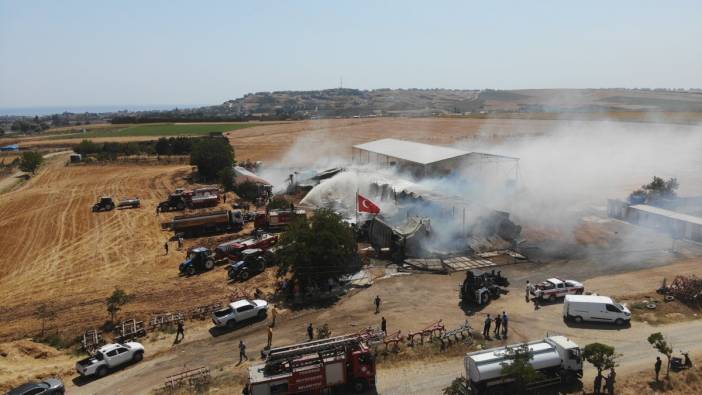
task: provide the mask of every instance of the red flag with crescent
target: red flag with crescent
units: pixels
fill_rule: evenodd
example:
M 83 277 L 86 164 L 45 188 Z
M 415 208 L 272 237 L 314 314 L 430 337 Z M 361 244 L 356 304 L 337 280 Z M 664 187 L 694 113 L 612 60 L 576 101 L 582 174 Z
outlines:
M 358 211 L 361 212 L 366 212 L 374 214 L 378 214 L 380 212 L 380 208 L 370 200 L 358 194 L 357 196 L 358 202 Z

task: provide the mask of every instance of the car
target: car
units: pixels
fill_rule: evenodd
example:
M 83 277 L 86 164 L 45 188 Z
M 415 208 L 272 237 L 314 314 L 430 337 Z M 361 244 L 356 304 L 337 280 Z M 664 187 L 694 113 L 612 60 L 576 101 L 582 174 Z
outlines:
M 101 347 L 91 356 L 76 363 L 76 371 L 82 376 L 91 376 L 104 377 L 110 370 L 132 362 L 140 362 L 143 358 L 144 352 L 144 348 L 142 344 L 137 342 L 127 342 L 123 344 L 119 343 L 108 344 Z
M 263 272 L 265 270 L 267 262 L 262 249 L 258 248 L 254 249 L 247 249 L 241 252 L 241 260 L 231 264 L 228 270 L 228 277 L 232 280 L 237 280 L 246 281 L 253 275 Z
M 563 307 L 563 317 L 565 321 L 572 321 L 579 324 L 585 321 L 604 323 L 613 323 L 618 326 L 623 326 L 631 322 L 631 312 L 626 306 L 615 302 L 611 297 L 595 295 L 566 295 Z
M 57 378 L 49 378 L 41 381 L 30 382 L 10 390 L 6 395 L 53 395 L 64 394 L 65 390 L 63 382 Z
M 573 294 L 579 295 L 584 293 L 584 285 L 578 281 L 570 280 L 564 280 L 557 278 L 550 278 L 545 281 L 535 285 L 531 292 L 534 297 L 543 301 L 555 302 L 558 299 Z
M 227 327 L 232 328 L 237 324 L 255 318 L 262 319 L 266 317 L 268 307 L 268 303 L 264 300 L 258 299 L 251 300 L 247 299 L 242 299 L 237 301 L 230 303 L 226 308 L 214 311 L 212 314 L 213 323 L 218 327 Z

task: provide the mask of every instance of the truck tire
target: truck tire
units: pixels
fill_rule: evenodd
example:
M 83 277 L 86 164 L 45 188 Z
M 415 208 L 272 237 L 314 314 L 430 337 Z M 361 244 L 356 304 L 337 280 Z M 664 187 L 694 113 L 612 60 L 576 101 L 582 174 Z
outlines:
M 107 367 L 103 366 L 102 366 L 100 367 L 99 367 L 96 373 L 97 377 L 103 377 L 107 375 L 108 371 Z
M 583 322 L 583 318 L 580 316 L 575 316 L 573 319 L 574 322 L 579 324 Z
M 215 264 L 213 259 L 207 259 L 205 262 L 205 269 L 207 270 L 211 270 L 214 268 Z
M 615 325 L 620 326 L 624 326 L 625 322 L 623 319 L 619 318 L 615 320 Z
M 141 361 L 143 358 L 143 352 L 138 352 L 134 354 L 132 358 L 132 361 L 136 363 L 137 362 Z

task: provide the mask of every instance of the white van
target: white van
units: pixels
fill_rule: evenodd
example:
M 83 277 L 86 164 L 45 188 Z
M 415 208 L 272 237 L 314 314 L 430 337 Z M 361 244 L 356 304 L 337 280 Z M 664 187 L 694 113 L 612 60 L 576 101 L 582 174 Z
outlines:
M 565 320 L 571 320 L 577 323 L 585 321 L 598 322 L 609 322 L 621 326 L 629 323 L 631 318 L 631 312 L 627 307 L 617 303 L 611 297 L 591 295 L 566 295 L 563 307 L 563 316 Z

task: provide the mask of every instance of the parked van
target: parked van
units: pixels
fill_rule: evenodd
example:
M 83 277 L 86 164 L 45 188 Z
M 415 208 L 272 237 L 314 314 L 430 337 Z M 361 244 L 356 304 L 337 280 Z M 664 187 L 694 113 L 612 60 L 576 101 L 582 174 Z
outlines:
M 586 295 L 566 295 L 563 307 L 563 316 L 565 320 L 572 321 L 579 323 L 586 321 L 597 322 L 607 322 L 622 326 L 629 323 L 631 316 L 630 310 L 627 307 L 615 302 L 612 298 L 606 296 Z

